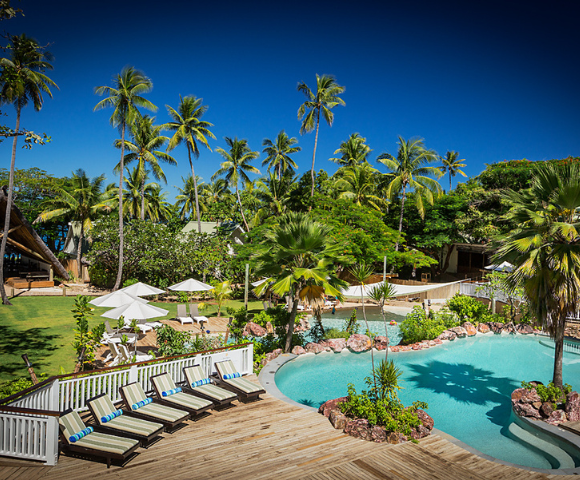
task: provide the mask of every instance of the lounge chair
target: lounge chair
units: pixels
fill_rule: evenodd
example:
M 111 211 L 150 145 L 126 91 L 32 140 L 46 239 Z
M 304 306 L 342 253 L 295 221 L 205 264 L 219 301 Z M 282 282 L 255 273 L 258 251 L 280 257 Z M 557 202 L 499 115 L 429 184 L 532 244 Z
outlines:
M 105 458 L 107 462 L 107 468 L 109 468 L 113 459 L 121 460 L 124 465 L 126 460 L 134 454 L 139 445 L 139 441 L 131 438 L 124 438 L 119 436 L 96 432 L 93 427 L 87 427 L 82 420 L 76 411 L 67 411 L 59 418 L 59 422 L 61 442 L 61 449 L 66 453 L 74 453 L 91 456 Z
M 124 362 L 124 359 L 120 353 L 120 352 L 117 345 L 113 342 L 109 341 L 108 346 L 111 352 L 109 356 L 104 359 L 105 363 L 110 362 L 109 366 L 116 366 Z
M 187 313 L 185 304 L 178 304 L 177 307 L 177 314 L 176 319 L 179 320 L 182 325 L 188 323 L 194 324 L 194 319 L 190 316 Z
M 182 392 L 182 389 L 177 387 L 174 382 L 172 377 L 167 373 L 162 373 L 149 378 L 156 392 L 157 398 L 160 403 L 169 407 L 176 407 L 188 411 L 192 419 L 201 415 L 210 409 L 214 407 L 214 403 L 207 399 L 198 397 L 192 394 Z
M 108 342 L 116 343 L 120 343 L 121 339 L 122 339 L 123 335 L 126 335 L 129 343 L 133 344 L 137 341 L 138 335 L 133 333 L 120 333 L 117 329 L 117 331 L 113 330 L 108 320 L 104 321 L 105 328 L 105 332 L 101 341 L 101 343 L 110 343 Z
M 193 319 L 194 320 L 198 322 L 204 322 L 209 323 L 209 319 L 207 317 L 200 315 L 198 308 L 198 305 L 190 302 L 189 307 L 190 315 Z
M 187 411 L 166 406 L 161 404 L 155 400 L 146 396 L 140 384 L 136 382 L 119 387 L 119 390 L 129 415 L 146 420 L 162 423 L 167 431 L 171 430 L 188 419 L 190 415 Z
M 87 400 L 87 404 L 96 424 L 95 430 L 113 434 L 117 433 L 130 438 L 138 440 L 143 447 L 147 446 L 163 432 L 164 428 L 163 424 L 152 422 L 131 416 L 116 408 L 110 398 L 107 394 L 102 394 Z
M 238 399 L 238 397 L 235 393 L 216 386 L 214 382 L 204 374 L 202 367 L 198 365 L 198 366 L 183 367 L 183 372 L 186 379 L 186 388 L 196 395 L 211 401 L 215 403 L 218 408 L 223 408 L 231 405 L 233 401 Z
M 126 345 L 119 344 L 118 347 L 121 358 L 124 363 L 142 362 L 154 359 L 152 355 L 140 353 L 140 352 L 134 354 L 130 352 Z
M 265 393 L 265 390 L 254 383 L 242 377 L 235 367 L 231 360 L 214 363 L 218 374 L 220 386 L 237 394 L 242 402 L 244 402 L 259 399 L 259 395 Z

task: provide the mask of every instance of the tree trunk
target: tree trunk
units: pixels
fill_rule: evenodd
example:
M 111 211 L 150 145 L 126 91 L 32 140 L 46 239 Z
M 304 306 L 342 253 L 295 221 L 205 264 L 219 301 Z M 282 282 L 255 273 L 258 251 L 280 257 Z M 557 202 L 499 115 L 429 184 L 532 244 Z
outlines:
M 3 305 L 12 305 L 6 294 L 4 286 L 4 257 L 6 250 L 8 235 L 10 228 L 10 221 L 13 196 L 13 189 L 16 149 L 20 123 L 21 106 L 17 103 L 16 110 L 17 115 L 16 120 L 16 127 L 13 141 L 11 159 L 9 178 L 8 192 L 5 217 L 4 229 L 2 239 L 0 246 L 0 293 Z
M 248 225 L 244 214 L 240 196 L 237 184 L 236 182 L 236 193 L 240 209 L 241 214 L 243 219 L 244 224 L 246 228 L 246 233 L 249 232 L 249 227 Z
M 449 171 L 449 180 L 450 188 L 448 193 L 451 192 L 452 188 L 452 178 L 451 171 Z
M 318 108 L 317 115 L 317 120 L 315 137 L 315 141 L 313 153 L 311 172 L 312 185 L 311 190 L 311 197 L 313 197 L 315 184 L 315 175 L 314 171 L 315 161 L 315 156 L 317 147 L 317 143 L 319 130 L 319 126 L 320 108 Z
M 368 322 L 366 317 L 366 313 L 364 299 L 364 282 L 361 282 L 361 300 L 363 312 L 363 318 L 365 322 L 367 332 L 370 338 L 370 331 Z M 375 391 L 376 391 L 376 379 L 374 359 L 374 347 L 372 337 L 371 340 L 371 359 L 373 379 Z
M 144 196 L 145 176 L 145 172 L 143 172 L 143 176 L 141 180 L 141 220 L 145 220 L 145 201 Z
M 82 267 L 81 263 L 82 255 L 82 245 L 84 237 L 84 222 L 82 218 L 81 219 L 81 227 L 80 232 L 77 249 L 77 277 L 82 281 L 83 276 L 82 275 Z
M 123 270 L 124 256 L 124 251 L 123 210 L 123 186 L 124 164 L 124 152 L 125 124 L 123 120 L 122 125 L 121 153 L 120 168 L 119 195 L 119 262 L 117 276 L 113 290 L 114 291 L 119 290 L 121 283 Z
M 286 353 L 290 353 L 292 346 L 292 340 L 294 329 L 294 325 L 296 317 L 298 304 L 300 299 L 296 293 L 293 297 L 293 303 L 291 312 L 286 331 L 286 339 L 284 351 Z
M 194 185 L 195 200 L 196 208 L 196 214 L 198 225 L 198 233 L 202 234 L 201 233 L 201 226 L 200 213 L 198 195 L 198 191 L 196 179 L 194 171 L 194 168 L 193 163 L 191 157 L 191 152 L 189 144 L 187 144 L 188 148 L 188 153 L 189 161 L 192 173 L 192 177 Z
M 387 346 L 385 350 L 385 363 L 388 359 L 389 344 L 388 325 L 384 311 L 384 304 L 386 299 L 384 299 L 383 302 L 379 303 L 384 324 L 385 328 L 385 334 L 387 341 Z
M 403 187 L 402 195 L 401 200 L 401 209 L 399 225 L 399 236 L 396 243 L 395 250 L 396 251 L 398 251 L 399 247 L 399 241 L 402 231 L 402 227 L 404 211 L 404 207 L 406 196 L 405 198 L 406 188 L 406 183 Z
M 278 179 L 280 182 L 281 176 L 281 162 L 280 160 L 278 167 Z
M 555 344 L 554 371 L 553 369 L 553 382 L 556 387 L 562 387 L 563 383 L 563 374 L 562 370 L 563 366 L 564 333 L 564 329 L 565 319 L 563 324 L 560 320 L 556 330 L 556 334 L 554 338 Z

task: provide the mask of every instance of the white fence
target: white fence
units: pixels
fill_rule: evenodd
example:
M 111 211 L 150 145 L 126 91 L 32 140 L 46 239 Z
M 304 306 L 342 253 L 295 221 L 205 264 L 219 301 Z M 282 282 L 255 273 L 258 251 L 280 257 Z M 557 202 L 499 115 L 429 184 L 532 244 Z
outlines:
M 459 294 L 466 295 L 478 298 L 490 299 L 490 296 L 486 290 L 485 286 L 489 284 L 482 282 L 471 283 L 469 282 L 461 282 L 460 285 Z M 495 292 L 494 299 L 501 302 L 508 304 L 509 302 L 509 297 L 501 292 Z
M 114 402 L 120 400 L 119 387 L 128 383 L 139 382 L 146 392 L 151 391 L 150 377 L 163 372 L 169 373 L 177 383 L 184 381 L 183 368 L 195 365 L 201 365 L 206 375 L 210 376 L 216 372 L 215 363 L 226 360 L 231 360 L 239 372 L 245 375 L 253 372 L 253 344 L 248 344 L 236 349 L 225 349 L 175 358 L 171 360 L 145 362 L 103 372 L 82 374 L 63 379 L 57 378 L 37 389 L 9 403 L 9 410 L 18 409 L 26 409 L 22 412 L 3 411 L 0 404 L 0 456 L 8 456 L 43 461 L 49 465 L 55 465 L 58 457 L 58 417 L 42 414 L 42 410 L 57 413 L 70 409 L 81 411 L 88 409 L 86 403 L 87 399 L 106 392 Z

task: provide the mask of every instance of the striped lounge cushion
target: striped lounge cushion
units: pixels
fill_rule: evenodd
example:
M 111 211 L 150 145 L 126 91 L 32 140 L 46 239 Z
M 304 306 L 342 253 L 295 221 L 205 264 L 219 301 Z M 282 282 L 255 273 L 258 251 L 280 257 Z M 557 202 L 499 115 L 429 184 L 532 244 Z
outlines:
M 195 392 L 199 392 L 217 400 L 222 401 L 229 399 L 233 399 L 238 396 L 234 393 L 229 391 L 212 384 L 208 384 L 191 389 Z
M 74 445 L 96 449 L 101 451 L 119 454 L 124 454 L 136 445 L 140 444 L 138 440 L 130 439 L 102 433 L 94 432 L 89 435 L 84 437 L 77 441 Z
M 251 393 L 260 392 L 264 390 L 252 382 L 244 378 L 232 378 L 234 379 L 225 380 L 225 382 L 233 386 L 238 388 L 246 393 Z
M 182 406 L 190 409 L 197 410 L 213 405 L 212 402 L 192 395 L 180 392 L 176 392 L 168 396 L 163 396 L 164 400 L 172 403 L 178 406 Z M 152 381 L 158 393 L 177 390 L 173 380 L 169 374 L 162 374 L 151 378 Z

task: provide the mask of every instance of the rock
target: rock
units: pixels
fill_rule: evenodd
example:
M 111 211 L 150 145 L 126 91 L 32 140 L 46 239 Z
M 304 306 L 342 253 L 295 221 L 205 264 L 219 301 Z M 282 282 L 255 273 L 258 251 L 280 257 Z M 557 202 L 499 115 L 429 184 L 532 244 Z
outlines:
M 405 351 L 403 352 L 410 351 L 412 350 L 412 347 L 409 345 L 402 345 L 404 346 L 400 346 L 400 351 Z
M 391 352 L 395 353 L 400 351 L 400 347 L 398 346 L 391 346 L 390 349 Z
M 490 321 L 489 326 L 491 330 L 495 334 L 501 334 L 504 326 L 504 324 L 500 322 L 491 322 Z
M 436 346 L 438 343 L 434 340 L 429 340 L 429 342 L 428 343 L 430 347 Z
M 430 348 L 429 342 L 427 341 L 422 341 L 424 342 L 420 342 L 419 345 L 420 349 L 426 349 Z
M 293 348 L 291 353 L 295 355 L 301 355 L 306 353 L 305 349 L 301 346 L 298 346 L 298 345 L 294 347 Z
M 481 333 L 486 334 L 484 333 L 489 333 L 490 329 L 490 327 L 485 323 L 480 323 L 477 328 L 477 330 Z
M 329 418 L 330 422 L 335 429 L 339 429 L 343 430 L 347 425 L 348 419 L 339 409 L 333 409 L 330 413 Z
M 310 329 L 311 327 L 309 322 L 308 319 L 303 317 L 303 318 L 300 319 L 299 328 L 300 326 L 301 331 L 306 331 Z
M 513 322 L 510 322 L 503 325 L 502 333 L 504 332 L 510 334 L 515 334 L 516 332 Z
M 275 333 L 272 323 L 268 321 L 266 324 L 266 330 L 268 334 L 273 334 Z
M 347 344 L 346 339 L 342 338 L 337 338 L 335 339 L 330 339 L 326 341 L 327 346 L 334 351 L 334 352 L 339 353 L 346 348 Z
M 372 342 L 370 338 L 366 335 L 362 334 L 354 334 L 349 337 L 347 343 L 347 347 L 351 349 L 352 351 L 356 352 L 360 352 L 369 350 L 372 346 Z
M 447 340 L 452 341 L 456 339 L 457 337 L 456 333 L 450 330 L 447 330 L 443 332 L 436 338 L 439 339 L 440 341 Z
M 462 326 L 465 330 L 467 332 L 467 336 L 475 336 L 477 333 L 477 331 L 475 327 L 472 323 L 468 322 L 464 322 L 462 325 Z
M 569 421 L 580 421 L 580 395 L 575 391 L 568 393 L 566 399 L 566 403 L 565 410 L 567 417 Z
M 511 397 L 512 404 L 520 400 L 526 391 L 526 389 L 522 388 L 518 388 L 512 392 Z
M 523 403 L 515 403 L 513 406 L 514 411 L 517 415 L 526 417 L 537 418 L 542 418 L 538 410 L 534 408 L 531 404 Z
M 526 335 L 535 333 L 534 332 L 533 327 L 530 325 L 524 324 L 520 324 L 515 327 L 517 333 Z
M 542 402 L 535 389 L 528 390 L 524 388 L 518 388 L 512 392 L 511 398 L 512 404 L 518 403 L 527 404 L 532 404 L 535 402 Z
M 427 436 L 430 435 L 430 430 L 428 430 L 425 426 L 421 425 L 419 425 L 419 426 L 411 430 L 411 437 L 416 440 L 418 440 Z
M 442 340 L 438 337 L 434 340 L 433 341 L 434 343 L 438 345 L 441 345 L 442 344 Z
M 558 410 L 553 411 L 546 421 L 548 423 L 554 425 L 558 425 L 563 422 L 567 422 L 567 417 L 565 412 L 562 410 L 558 409 Z
M 554 410 L 553 405 L 549 402 L 544 402 L 539 409 L 540 412 L 543 417 L 548 418 L 550 417 Z
M 384 427 L 376 425 L 371 429 L 371 433 L 372 441 L 373 441 L 377 443 L 382 443 L 387 441 L 387 433 Z
M 343 432 L 356 438 L 360 438 L 364 440 L 371 441 L 372 439 L 371 428 L 369 427 L 368 420 L 364 419 L 358 419 L 354 420 L 349 420 Z
M 542 402 L 533 402 L 532 405 L 534 408 L 540 410 L 540 409 L 542 406 Z
M 330 414 L 332 410 L 338 410 L 338 404 L 346 401 L 348 397 L 340 397 L 338 398 L 329 400 L 322 404 L 319 408 L 318 413 L 320 413 L 327 417 L 329 417 Z
M 433 429 L 434 425 L 434 421 L 425 411 L 421 409 L 416 409 L 416 413 L 423 426 L 429 430 L 430 431 Z
M 388 347 L 389 343 L 388 338 L 384 336 L 376 336 L 374 340 L 374 347 L 378 350 L 384 350 Z
M 325 350 L 325 348 L 319 344 L 317 343 L 311 342 L 306 344 L 304 348 L 307 354 L 308 353 L 319 353 Z
M 420 345 L 416 343 L 416 344 L 411 345 L 412 350 L 417 351 L 417 350 L 421 350 L 421 349 Z
M 267 354 L 266 355 L 266 363 L 271 361 L 276 358 L 282 353 L 282 349 L 277 349 Z
M 400 437 L 398 433 L 394 432 L 390 432 L 387 437 L 387 439 L 388 443 L 393 444 L 399 444 L 400 442 Z
M 454 327 L 448 330 L 453 332 L 458 336 L 456 337 L 462 338 L 467 336 L 467 332 L 465 328 L 458 326 L 459 327 Z
M 267 332 L 265 328 L 253 322 L 248 322 L 245 326 L 242 335 L 246 337 L 250 336 L 255 337 L 261 337 L 266 336 Z

